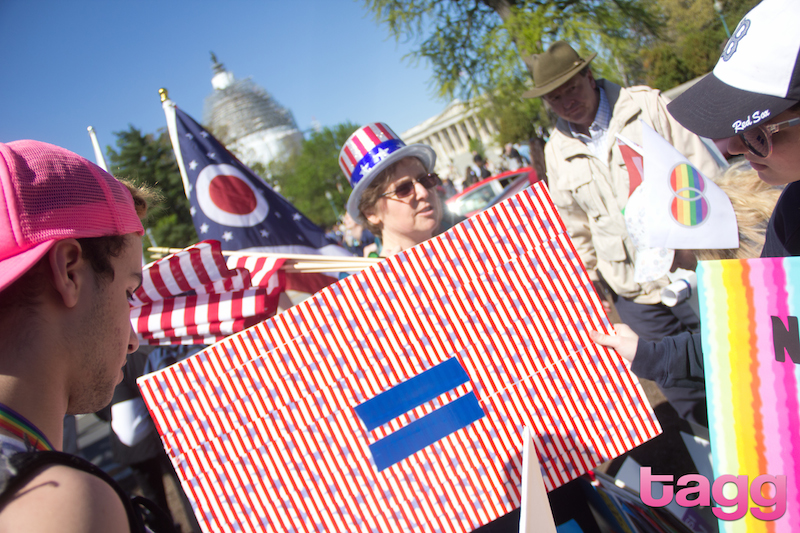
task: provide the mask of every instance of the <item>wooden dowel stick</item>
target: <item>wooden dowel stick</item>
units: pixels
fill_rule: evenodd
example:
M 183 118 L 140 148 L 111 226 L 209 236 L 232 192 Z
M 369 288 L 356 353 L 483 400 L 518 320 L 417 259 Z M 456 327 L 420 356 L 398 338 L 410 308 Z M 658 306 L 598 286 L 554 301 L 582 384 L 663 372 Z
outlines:
M 353 256 L 334 256 L 330 255 L 296 254 L 270 253 L 260 252 L 238 251 L 221 251 L 222 255 L 227 256 L 243 256 L 273 258 L 282 258 L 291 260 L 314 261 L 333 262 L 362 263 L 368 265 L 374 264 L 380 262 L 383 258 L 368 258 Z M 154 253 L 171 254 L 183 251 L 185 249 L 179 248 L 149 247 L 147 250 Z

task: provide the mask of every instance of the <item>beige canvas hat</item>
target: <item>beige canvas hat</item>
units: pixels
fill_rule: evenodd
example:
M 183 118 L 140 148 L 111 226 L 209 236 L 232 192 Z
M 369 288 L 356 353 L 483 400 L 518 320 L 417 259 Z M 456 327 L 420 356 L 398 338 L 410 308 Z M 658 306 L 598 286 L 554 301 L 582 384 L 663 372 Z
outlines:
M 526 59 L 526 63 L 532 66 L 533 77 L 535 87 L 523 93 L 523 98 L 531 98 L 543 96 L 561 86 L 584 68 L 596 57 L 596 53 L 591 54 L 587 59 L 582 59 L 566 41 L 557 41 L 544 53 L 532 56 Z

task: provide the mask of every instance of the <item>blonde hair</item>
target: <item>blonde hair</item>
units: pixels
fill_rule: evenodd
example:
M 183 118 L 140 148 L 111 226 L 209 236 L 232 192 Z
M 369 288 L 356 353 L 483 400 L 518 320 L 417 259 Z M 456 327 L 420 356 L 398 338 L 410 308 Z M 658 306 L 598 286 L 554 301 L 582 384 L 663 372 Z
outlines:
M 744 160 L 733 164 L 715 181 L 730 199 L 736 216 L 739 233 L 739 249 L 694 250 L 697 260 L 742 259 L 759 257 L 764 244 L 767 225 L 779 197 L 782 191 L 782 187 L 771 186 L 760 179 L 756 171 Z

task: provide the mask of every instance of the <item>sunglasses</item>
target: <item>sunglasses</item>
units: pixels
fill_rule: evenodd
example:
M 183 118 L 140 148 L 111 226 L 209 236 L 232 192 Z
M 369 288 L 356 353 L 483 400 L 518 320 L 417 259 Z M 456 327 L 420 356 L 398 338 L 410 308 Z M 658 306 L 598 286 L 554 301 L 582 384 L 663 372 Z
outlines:
M 441 184 L 441 181 L 438 175 L 434 173 L 427 173 L 413 179 L 405 181 L 399 184 L 392 190 L 382 194 L 379 196 L 384 196 L 395 195 L 396 198 L 405 198 L 410 196 L 414 193 L 415 187 L 415 183 L 419 183 L 426 189 L 431 189 Z
M 757 156 L 764 158 L 770 156 L 772 149 L 772 135 L 781 130 L 790 127 L 800 125 L 800 118 L 795 118 L 780 123 L 767 125 L 760 125 L 745 132 L 739 134 L 740 139 L 750 152 Z

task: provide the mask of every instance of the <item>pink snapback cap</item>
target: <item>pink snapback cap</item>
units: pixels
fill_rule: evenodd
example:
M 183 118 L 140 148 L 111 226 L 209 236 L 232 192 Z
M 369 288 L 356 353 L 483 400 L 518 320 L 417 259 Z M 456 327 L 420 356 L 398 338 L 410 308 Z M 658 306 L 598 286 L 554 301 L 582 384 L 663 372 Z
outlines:
M 55 242 L 68 238 L 89 238 L 133 233 L 144 234 L 143 228 L 135 209 L 132 197 L 125 185 L 93 163 L 63 148 L 34 140 L 24 140 L 0 144 L 0 292 L 26 272 L 44 256 Z

